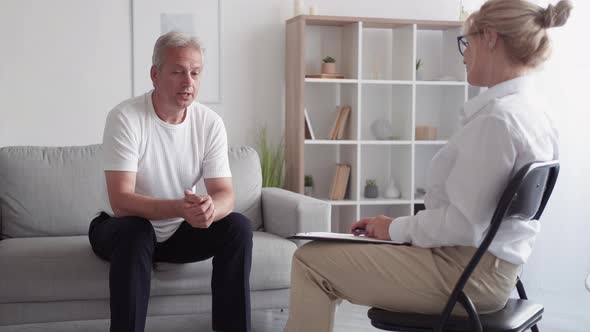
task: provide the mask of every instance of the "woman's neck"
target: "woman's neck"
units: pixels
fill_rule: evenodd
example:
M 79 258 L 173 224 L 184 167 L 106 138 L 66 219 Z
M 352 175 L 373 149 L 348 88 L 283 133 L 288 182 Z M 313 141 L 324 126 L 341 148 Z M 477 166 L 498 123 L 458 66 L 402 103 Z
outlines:
M 524 76 L 529 73 L 529 68 L 523 65 L 519 64 L 515 64 L 512 60 L 505 56 L 506 52 L 496 52 L 497 56 L 494 58 L 492 66 L 489 69 L 488 76 L 489 78 L 486 85 L 487 87 L 491 87 L 498 84 L 518 77 Z

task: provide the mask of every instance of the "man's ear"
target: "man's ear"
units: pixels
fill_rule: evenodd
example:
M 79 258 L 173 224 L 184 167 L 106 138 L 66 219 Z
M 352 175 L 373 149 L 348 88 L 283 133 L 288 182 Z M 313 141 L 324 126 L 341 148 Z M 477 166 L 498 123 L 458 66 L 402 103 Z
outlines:
M 152 82 L 154 88 L 155 88 L 157 83 L 158 77 L 158 71 L 155 65 L 152 65 L 151 69 L 150 70 L 150 75 Z
M 488 49 L 489 50 L 493 50 L 496 46 L 498 38 L 498 34 L 494 29 L 488 28 L 484 28 L 483 33 L 485 45 Z

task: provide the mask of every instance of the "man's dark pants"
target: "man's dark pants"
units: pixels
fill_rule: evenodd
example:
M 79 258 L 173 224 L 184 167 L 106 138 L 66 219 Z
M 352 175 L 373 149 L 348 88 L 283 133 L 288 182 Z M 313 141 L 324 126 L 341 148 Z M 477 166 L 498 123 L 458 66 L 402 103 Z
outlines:
M 111 332 L 126 331 L 144 331 L 150 291 L 151 273 L 153 262 L 186 263 L 200 261 L 213 257 L 212 293 L 213 329 L 217 331 L 250 331 L 250 303 L 249 280 L 252 250 L 252 233 L 250 220 L 238 213 L 233 213 L 214 223 L 207 229 L 194 228 L 184 220 L 173 236 L 163 242 L 157 243 L 153 227 L 147 219 L 136 217 L 115 218 L 103 213 L 91 222 L 89 233 L 90 242 L 95 253 L 103 259 L 111 262 L 109 279 L 110 289 Z

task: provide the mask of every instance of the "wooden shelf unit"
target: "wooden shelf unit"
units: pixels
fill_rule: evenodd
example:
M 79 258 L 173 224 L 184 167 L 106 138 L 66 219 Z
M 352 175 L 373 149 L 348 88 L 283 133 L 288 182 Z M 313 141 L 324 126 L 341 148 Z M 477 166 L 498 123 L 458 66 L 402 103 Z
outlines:
M 457 49 L 456 36 L 461 34 L 462 22 L 458 22 L 302 15 L 289 19 L 286 24 L 286 182 L 286 189 L 300 193 L 304 193 L 304 175 L 312 175 L 314 179 L 314 196 L 332 203 L 332 231 L 346 231 L 351 223 L 363 217 L 378 214 L 395 216 L 413 214 L 416 204 L 423 204 L 423 198 L 416 196 L 416 188 L 424 188 L 426 173 L 430 160 L 458 128 L 460 109 L 469 96 L 475 94 L 467 84 L 463 60 Z M 343 201 L 331 201 L 327 199 L 336 163 L 347 163 L 351 165 L 349 188 Z M 353 108 L 343 140 L 327 140 L 337 109 L 340 105 L 348 105 Z M 344 75 L 343 79 L 304 78 L 306 74 L 319 74 L 321 61 L 326 55 L 336 58 L 337 74 Z M 392 136 L 385 140 L 377 140 L 371 128 L 373 122 L 386 120 L 391 124 Z M 416 140 L 414 127 L 423 125 L 436 126 L 437 138 L 428 141 Z M 371 200 L 363 196 L 365 183 L 369 179 L 376 179 L 380 190 L 380 197 Z M 402 195 L 399 199 L 386 199 L 381 194 L 393 178 Z M 316 140 L 304 139 L 304 108 L 308 111 Z M 424 63 L 419 76 L 416 71 L 415 65 L 418 58 Z

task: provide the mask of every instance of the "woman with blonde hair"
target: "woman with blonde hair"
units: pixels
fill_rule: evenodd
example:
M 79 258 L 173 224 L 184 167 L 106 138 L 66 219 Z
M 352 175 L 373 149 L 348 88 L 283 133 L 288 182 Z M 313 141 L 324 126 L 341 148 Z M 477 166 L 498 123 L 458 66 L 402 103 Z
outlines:
M 492 215 L 503 190 L 516 171 L 530 162 L 554 160 L 558 157 L 557 132 L 545 112 L 544 106 L 530 86 L 530 72 L 547 60 L 551 49 L 547 29 L 564 25 L 572 8 L 571 1 L 564 0 L 544 8 L 524 0 L 489 0 L 465 22 L 464 35 L 458 37 L 459 52 L 464 56 L 468 82 L 473 86 L 489 87 L 486 91 L 466 103 L 461 112 L 461 128 L 433 158 L 428 173 L 424 210 L 413 216 L 391 217 L 381 215 L 356 221 L 350 229 L 364 228 L 368 236 L 412 245 L 404 246 L 311 242 L 298 249 L 293 257 L 290 314 L 285 331 L 332 331 L 336 306 L 343 298 L 353 303 L 394 311 L 440 314 L 458 278 L 484 237 Z M 537 220 L 502 224 L 495 238 L 465 287 L 465 291 L 481 314 L 501 310 L 506 303 L 523 265 L 531 253 L 539 225 Z

